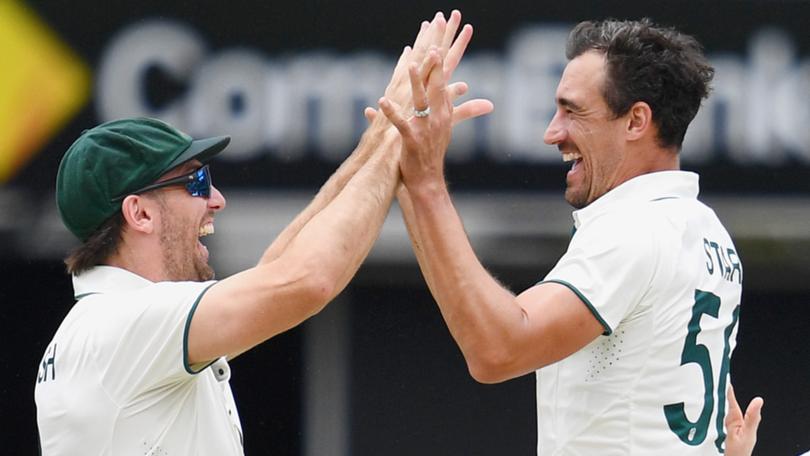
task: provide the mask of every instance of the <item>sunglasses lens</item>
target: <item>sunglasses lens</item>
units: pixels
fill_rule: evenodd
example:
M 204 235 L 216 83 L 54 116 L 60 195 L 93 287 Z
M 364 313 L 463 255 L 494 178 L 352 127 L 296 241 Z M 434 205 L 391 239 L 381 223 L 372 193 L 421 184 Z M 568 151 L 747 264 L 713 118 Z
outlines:
M 211 179 L 209 167 L 206 165 L 195 172 L 193 180 L 189 182 L 186 186 L 191 196 L 209 198 L 211 191 Z

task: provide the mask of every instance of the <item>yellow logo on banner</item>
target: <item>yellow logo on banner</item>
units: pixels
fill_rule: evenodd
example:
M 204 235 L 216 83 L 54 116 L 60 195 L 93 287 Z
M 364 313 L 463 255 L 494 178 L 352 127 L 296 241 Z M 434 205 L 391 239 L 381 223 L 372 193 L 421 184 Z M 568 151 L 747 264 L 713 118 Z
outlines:
M 33 12 L 16 0 L 0 0 L 0 184 L 8 181 L 85 103 L 89 95 L 90 73 L 87 67 Z

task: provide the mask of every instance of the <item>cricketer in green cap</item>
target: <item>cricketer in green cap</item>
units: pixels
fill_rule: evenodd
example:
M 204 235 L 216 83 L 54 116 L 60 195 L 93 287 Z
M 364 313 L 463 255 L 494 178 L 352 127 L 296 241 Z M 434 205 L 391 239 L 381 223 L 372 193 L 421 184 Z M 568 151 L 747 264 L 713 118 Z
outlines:
M 82 241 L 86 241 L 103 222 L 120 210 L 121 202 L 118 197 L 124 196 L 154 182 L 162 175 L 177 166 L 194 158 L 204 164 L 226 147 L 230 140 L 228 135 L 195 140 L 165 122 L 150 118 L 127 118 L 108 122 L 85 131 L 70 147 L 63 158 L 59 167 L 56 185 L 56 200 L 59 213 L 65 226 Z
M 60 173 L 57 197 L 65 223 L 81 238 L 111 214 L 65 261 L 73 282 L 76 301 L 43 354 L 34 391 L 42 456 L 69 454 L 129 454 L 135 452 L 204 456 L 244 456 L 245 450 L 239 415 L 229 383 L 228 361 L 317 314 L 348 285 L 377 239 L 401 181 L 402 138 L 383 112 L 375 115 L 356 147 L 328 179 L 307 206 L 269 243 L 255 265 L 217 281 L 208 262 L 208 249 L 199 239 L 214 233 L 214 219 L 227 203 L 222 193 L 212 185 L 204 161 L 227 140 L 199 144 L 163 125 L 149 120 L 132 120 L 104 125 L 82 137 L 67 154 Z M 451 123 L 488 113 L 493 107 L 488 100 L 470 100 L 451 110 L 452 89 L 446 89 L 446 79 L 460 60 L 473 31 L 468 26 L 454 39 L 462 18 L 456 10 L 448 21 L 438 12 L 430 26 L 420 26 L 415 45 L 405 47 L 381 101 L 385 107 L 413 105 L 412 88 L 422 86 L 425 78 L 409 71 L 415 64 L 430 74 L 430 92 L 442 94 L 430 102 L 447 139 Z M 424 128 L 435 124 L 417 120 Z

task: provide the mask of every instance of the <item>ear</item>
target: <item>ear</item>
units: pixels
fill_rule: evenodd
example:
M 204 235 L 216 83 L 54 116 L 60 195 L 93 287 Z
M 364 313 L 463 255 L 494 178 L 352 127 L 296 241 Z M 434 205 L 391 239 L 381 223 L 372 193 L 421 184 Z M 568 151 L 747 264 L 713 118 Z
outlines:
M 140 195 L 129 195 L 122 201 L 121 210 L 124 218 L 129 229 L 146 234 L 151 234 L 155 229 L 159 210 L 156 202 Z
M 628 140 L 633 141 L 640 139 L 649 134 L 653 130 L 652 111 L 650 107 L 646 102 L 638 101 L 632 105 L 627 115 L 626 133 Z

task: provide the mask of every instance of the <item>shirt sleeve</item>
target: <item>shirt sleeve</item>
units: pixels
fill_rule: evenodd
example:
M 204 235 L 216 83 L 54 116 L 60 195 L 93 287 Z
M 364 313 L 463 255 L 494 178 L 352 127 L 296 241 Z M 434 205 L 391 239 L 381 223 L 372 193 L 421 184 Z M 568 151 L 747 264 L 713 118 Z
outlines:
M 102 377 L 105 388 L 114 397 L 121 400 L 135 396 L 141 392 L 169 386 L 173 383 L 186 379 L 208 366 L 204 365 L 197 370 L 192 370 L 187 361 L 187 332 L 195 309 L 205 292 L 214 282 L 161 282 L 122 297 L 122 301 L 115 305 L 116 316 L 112 317 L 107 331 L 108 337 L 112 339 L 114 348 L 110 356 Z
M 582 300 L 604 328 L 604 335 L 610 335 L 615 327 L 635 308 L 650 287 L 658 255 L 652 232 L 650 228 L 618 214 L 607 214 L 580 228 L 574 235 L 567 251 L 542 282 L 555 282 L 568 287 Z

